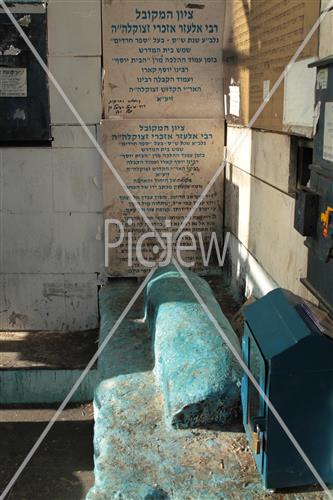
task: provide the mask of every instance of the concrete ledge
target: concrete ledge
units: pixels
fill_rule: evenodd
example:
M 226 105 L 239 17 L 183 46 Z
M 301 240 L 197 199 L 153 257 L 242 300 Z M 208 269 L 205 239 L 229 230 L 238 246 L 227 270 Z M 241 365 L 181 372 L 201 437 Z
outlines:
M 63 401 L 75 383 L 82 373 L 82 370 L 65 370 L 43 369 L 24 370 L 7 370 L 1 371 L 0 382 L 0 405 L 25 404 L 38 404 L 59 403 Z M 72 397 L 71 402 L 79 402 L 90 401 L 93 399 L 94 389 L 98 382 L 98 372 L 94 369 L 88 373 L 78 389 Z
M 149 330 L 152 334 L 155 358 L 155 374 L 163 394 L 166 422 L 176 428 L 197 427 L 213 423 L 224 424 L 230 420 L 239 404 L 240 369 L 229 349 L 174 266 L 158 270 L 147 285 L 145 301 L 146 317 Z M 240 348 L 238 340 L 227 319 L 222 312 L 207 282 L 194 273 L 186 272 L 189 278 L 230 340 L 240 353 Z

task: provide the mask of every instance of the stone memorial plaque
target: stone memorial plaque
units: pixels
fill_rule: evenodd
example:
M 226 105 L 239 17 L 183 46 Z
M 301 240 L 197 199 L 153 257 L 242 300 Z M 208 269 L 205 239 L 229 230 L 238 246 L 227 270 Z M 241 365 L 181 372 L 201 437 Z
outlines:
M 117 171 L 159 234 L 175 232 L 223 161 L 224 134 L 223 121 L 215 119 L 134 119 L 132 120 L 106 120 L 101 123 L 102 146 Z M 103 186 L 104 212 L 109 235 L 106 230 L 106 242 L 114 246 L 107 253 L 109 274 L 113 276 L 145 275 L 150 267 L 138 259 L 138 248 L 142 253 L 144 260 L 153 264 L 159 257 L 164 261 L 167 256 L 153 234 L 147 234 L 151 231 L 107 165 L 103 165 Z M 181 234 L 181 245 L 188 247 L 182 254 L 184 263 L 194 263 L 192 269 L 203 269 L 213 267 L 213 255 L 207 260 L 209 243 L 216 238 L 217 243 L 221 244 L 223 192 L 222 175 L 220 175 L 186 226 L 182 231 L 192 231 L 192 236 Z M 166 245 L 168 236 L 161 236 Z
M 224 1 L 204 0 L 197 3 L 188 3 L 177 0 L 147 1 L 115 0 L 103 0 L 103 50 L 104 72 L 104 117 L 109 118 L 117 117 L 135 118 L 139 117 L 188 118 L 223 118 L 222 72 L 222 32 L 224 12 Z

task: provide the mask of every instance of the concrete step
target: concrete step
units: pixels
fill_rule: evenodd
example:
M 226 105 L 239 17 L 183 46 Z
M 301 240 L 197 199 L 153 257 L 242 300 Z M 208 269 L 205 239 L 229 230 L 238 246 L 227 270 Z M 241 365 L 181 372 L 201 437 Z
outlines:
M 54 403 L 63 401 L 73 385 L 97 349 L 98 334 L 97 330 L 74 332 L 43 332 L 39 331 L 23 332 L 0 332 L 0 405 L 39 403 Z M 72 401 L 90 401 L 93 397 L 93 392 L 97 382 L 97 367 L 95 366 L 88 374 L 73 397 Z

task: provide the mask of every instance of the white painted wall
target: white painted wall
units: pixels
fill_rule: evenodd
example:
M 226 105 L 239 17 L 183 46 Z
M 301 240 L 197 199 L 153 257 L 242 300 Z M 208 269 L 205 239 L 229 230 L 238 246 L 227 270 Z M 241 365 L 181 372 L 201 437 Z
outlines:
M 0 152 L 0 222 L 1 226 L 0 299 L 0 330 L 71 330 L 95 328 L 98 324 L 97 287 L 103 268 L 101 177 L 101 164 L 99 156 L 55 89 L 51 85 L 50 96 L 52 131 L 54 138 L 52 148 L 3 148 Z M 101 21 L 100 0 L 90 0 L 82 2 L 67 0 L 48 0 L 48 33 L 49 67 L 80 114 L 95 135 L 101 118 Z
M 235 153 L 227 158 L 230 163 L 226 169 L 226 223 L 234 238 L 230 251 L 233 279 L 245 290 L 247 295 L 253 293 L 259 297 L 267 292 L 267 287 L 276 285 L 284 287 L 306 298 L 314 299 L 300 282 L 300 278 L 306 276 L 307 250 L 304 244 L 304 238 L 293 228 L 295 200 L 288 192 L 290 153 L 290 135 L 244 129 L 239 127 L 228 127 L 228 151 L 232 150 L 234 144 L 240 144 Z M 246 140 L 240 143 L 242 135 Z
M 328 12 L 320 27 L 320 34 L 319 53 L 319 57 L 322 58 L 326 57 L 333 56 L 333 11 Z M 321 10 L 328 6 L 331 0 L 321 0 Z

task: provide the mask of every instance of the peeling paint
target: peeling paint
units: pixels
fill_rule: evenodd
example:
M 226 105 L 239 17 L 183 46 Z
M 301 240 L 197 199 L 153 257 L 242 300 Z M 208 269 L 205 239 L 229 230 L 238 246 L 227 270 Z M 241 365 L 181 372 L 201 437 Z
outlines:
M 60 285 L 60 287 L 53 283 L 45 283 L 43 286 L 43 293 L 42 293 L 45 298 L 50 299 L 51 297 L 55 297 L 64 296 L 65 292 L 64 286 Z
M 10 326 L 15 326 L 17 325 L 17 321 L 23 325 L 23 326 L 28 323 L 29 319 L 27 315 L 23 314 L 17 313 L 14 311 L 10 314 L 9 318 L 9 322 Z
M 16 56 L 20 54 L 21 52 L 21 50 L 20 49 L 15 47 L 11 44 L 9 48 L 5 50 L 4 49 L 3 55 L 6 56 L 10 55 L 11 56 Z
M 50 299 L 53 297 L 60 297 L 64 296 L 68 298 L 87 299 L 92 297 L 92 291 L 88 283 L 82 282 L 83 283 L 78 283 L 68 283 L 64 285 L 57 285 L 53 283 L 45 283 L 43 286 L 43 293 L 42 293 L 45 298 Z
M 99 241 L 103 240 L 102 239 L 102 230 L 100 225 L 98 225 L 96 236 L 96 240 Z
M 19 19 L 18 22 L 19 24 L 24 27 L 28 27 L 31 23 L 31 15 L 26 15 Z
M 203 4 L 194 4 L 190 3 L 186 5 L 186 8 L 191 9 L 197 9 L 201 10 L 205 8 L 205 5 Z
M 26 115 L 24 110 L 19 108 L 17 108 L 13 116 L 14 119 L 21 120 L 26 120 Z
M 96 176 L 95 175 L 92 179 L 92 180 L 96 187 L 100 190 L 102 189 L 100 184 Z

